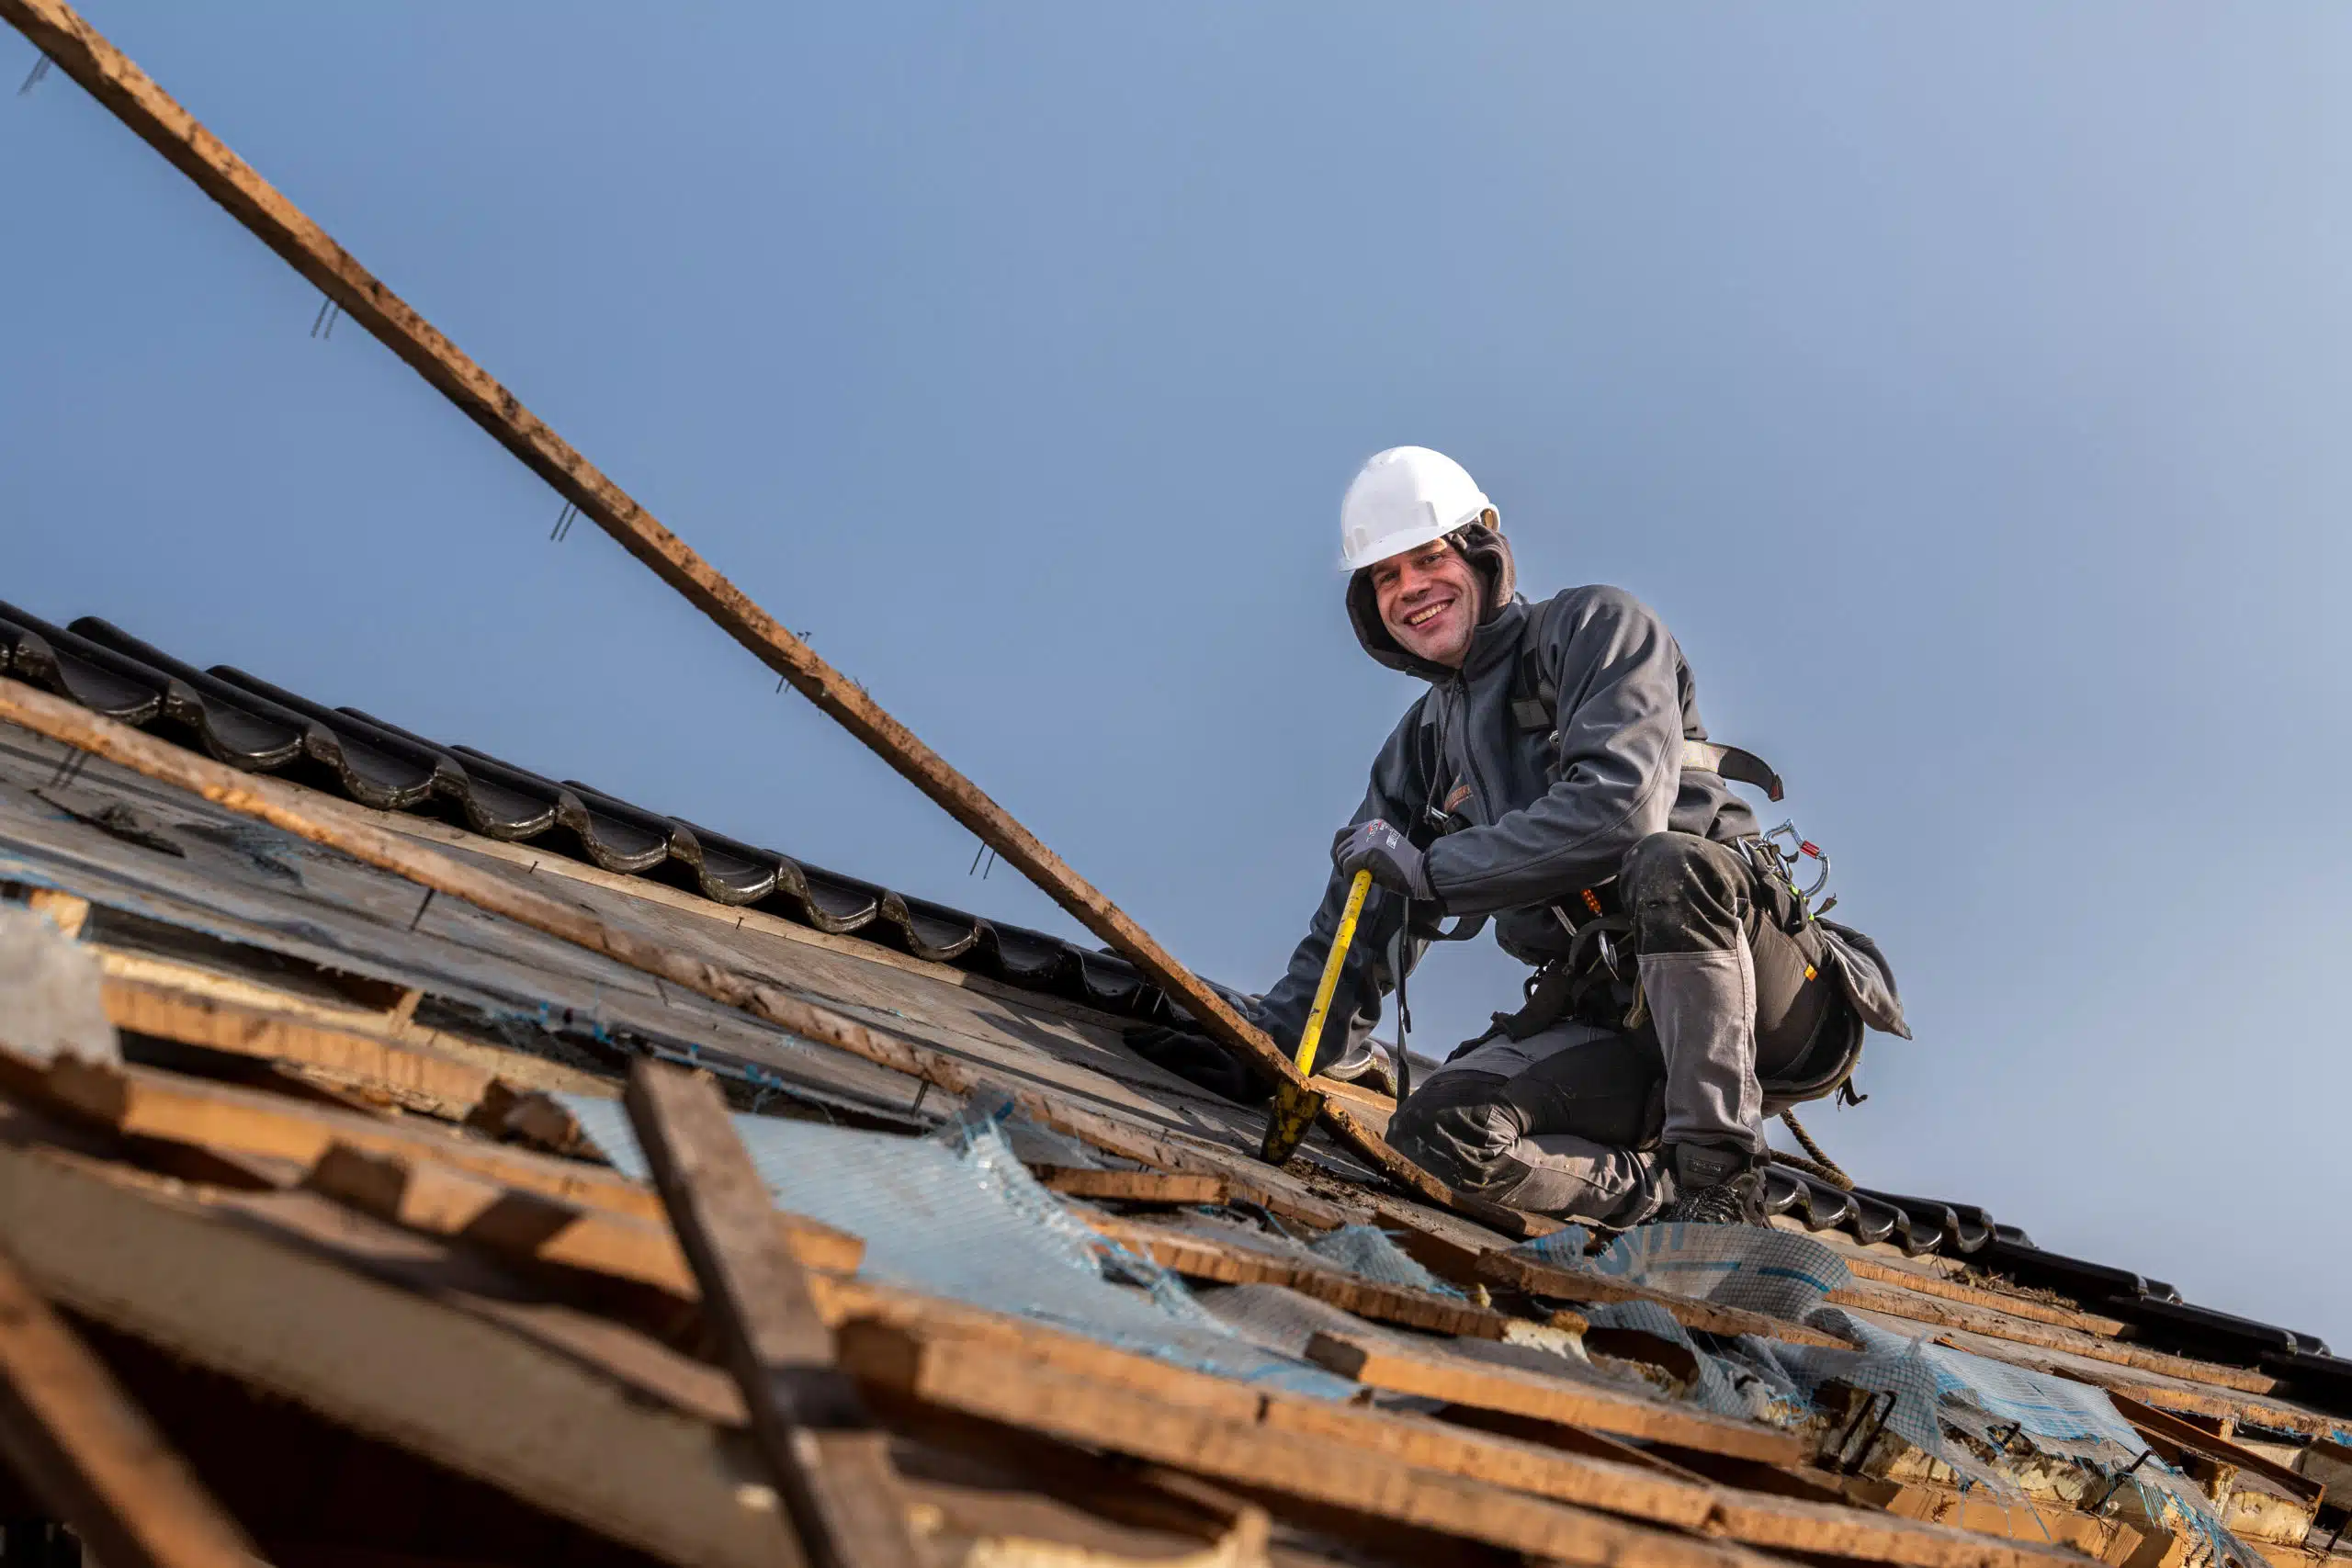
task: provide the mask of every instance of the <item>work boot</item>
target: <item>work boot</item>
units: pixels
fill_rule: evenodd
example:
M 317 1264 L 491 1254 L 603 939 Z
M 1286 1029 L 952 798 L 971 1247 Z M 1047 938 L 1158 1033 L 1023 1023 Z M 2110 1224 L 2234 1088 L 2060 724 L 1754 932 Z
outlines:
M 1668 1149 L 1676 1196 L 1645 1223 L 1769 1225 L 1763 1204 L 1763 1156 L 1735 1146 L 1680 1144 Z

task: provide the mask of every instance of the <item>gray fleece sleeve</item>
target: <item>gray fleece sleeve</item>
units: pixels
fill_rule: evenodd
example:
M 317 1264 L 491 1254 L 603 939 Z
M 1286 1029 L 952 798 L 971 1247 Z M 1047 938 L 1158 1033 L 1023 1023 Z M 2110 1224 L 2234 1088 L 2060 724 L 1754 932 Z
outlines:
M 1612 588 L 1572 591 L 1550 616 L 1541 657 L 1558 682 L 1559 777 L 1544 795 L 1487 826 L 1469 828 L 1439 840 L 1427 853 L 1427 873 L 1448 914 L 1475 915 L 1549 903 L 1616 874 L 1623 853 L 1641 838 L 1665 829 L 1679 786 L 1683 714 L 1675 644 L 1658 617 L 1630 595 Z
M 1343 968 L 1321 1047 L 1330 1047 L 1351 1025 L 1365 1032 L 1380 1018 L 1380 998 L 1394 987 L 1388 951 L 1404 916 L 1404 899 L 1375 884 L 1369 893 Z M 1348 892 L 1348 881 L 1333 871 L 1307 932 L 1295 949 L 1283 976 L 1264 995 L 1256 1021 L 1285 1053 L 1294 1053 L 1312 1006 Z M 1409 832 L 1417 807 L 1408 804 L 1427 797 L 1415 744 L 1423 705 L 1417 702 L 1385 744 L 1374 764 L 1367 793 L 1350 821 L 1351 827 L 1377 818 Z

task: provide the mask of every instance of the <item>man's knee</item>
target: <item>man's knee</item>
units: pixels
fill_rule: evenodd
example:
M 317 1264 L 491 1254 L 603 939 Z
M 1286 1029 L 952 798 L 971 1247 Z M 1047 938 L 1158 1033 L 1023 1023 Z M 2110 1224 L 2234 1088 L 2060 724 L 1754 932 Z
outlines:
M 1697 835 L 1669 831 L 1647 835 L 1628 850 L 1620 866 L 1623 900 L 1634 919 L 1639 950 L 1644 953 L 1696 952 L 1726 949 L 1739 937 L 1748 900 L 1746 870 L 1737 852 Z
M 1519 1111 L 1501 1093 L 1510 1080 L 1498 1074 L 1455 1069 L 1436 1074 L 1408 1100 L 1391 1121 L 1385 1138 L 1399 1153 L 1448 1183 L 1475 1192 L 1517 1178 L 1524 1169 L 1511 1154 L 1525 1131 Z

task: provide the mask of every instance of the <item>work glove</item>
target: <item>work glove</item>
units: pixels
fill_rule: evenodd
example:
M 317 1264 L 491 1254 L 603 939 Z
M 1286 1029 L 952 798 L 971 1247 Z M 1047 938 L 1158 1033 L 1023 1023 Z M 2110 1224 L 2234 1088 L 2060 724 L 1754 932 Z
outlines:
M 1439 902 L 1426 872 L 1423 853 L 1402 832 L 1380 819 L 1375 818 L 1342 830 L 1335 839 L 1332 852 L 1335 865 L 1343 876 L 1351 878 L 1358 872 L 1369 870 L 1378 885 L 1418 900 Z

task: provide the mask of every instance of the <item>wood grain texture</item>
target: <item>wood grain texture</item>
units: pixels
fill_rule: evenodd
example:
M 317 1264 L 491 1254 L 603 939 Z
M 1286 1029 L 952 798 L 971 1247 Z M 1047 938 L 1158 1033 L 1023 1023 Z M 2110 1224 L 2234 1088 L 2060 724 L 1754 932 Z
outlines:
M 658 1380 L 616 1371 L 586 1344 L 553 1342 L 363 1271 L 326 1232 L 284 1233 L 261 1212 L 235 1211 L 127 1184 L 117 1170 L 73 1168 L 42 1150 L 0 1145 L 0 1235 L 41 1293 L 79 1313 L 357 1430 L 492 1484 L 540 1507 L 676 1563 L 722 1568 L 778 1568 L 799 1558 L 740 1435 L 717 1425 L 709 1399 L 657 1395 Z M 670 1356 L 662 1365 L 704 1371 Z
M 718 1343 L 749 1412 L 752 1433 L 813 1568 L 929 1568 L 910 1527 L 906 1498 L 888 1461 L 886 1437 L 872 1422 L 853 1380 L 835 1364 L 833 1340 L 801 1268 L 775 1240 L 775 1207 L 714 1084 L 681 1069 L 640 1060 L 632 1071 L 623 1100 L 678 1240 L 701 1290 L 704 1323 Z
M 1435 1399 L 1772 1464 L 1802 1463 L 1810 1454 L 1809 1446 L 1795 1435 L 1753 1422 L 1736 1420 L 1676 1404 L 1643 1399 L 1576 1381 L 1451 1355 L 1436 1348 L 1425 1352 L 1371 1337 L 1317 1332 L 1306 1349 L 1308 1360 L 1374 1388 Z
M 1184 1277 L 1227 1284 L 1274 1283 L 1365 1318 L 1440 1333 L 1493 1340 L 1504 1338 L 1509 1319 L 1503 1314 L 1465 1301 L 1401 1286 L 1378 1283 L 1340 1269 L 1305 1262 L 1199 1235 L 1128 1219 L 1086 1215 L 1094 1230 Z
M 2278 1387 L 2278 1379 L 2246 1369 L 2228 1367 L 2136 1347 L 2086 1332 L 2018 1317 L 2006 1312 L 1955 1300 L 1945 1300 L 1872 1284 L 1857 1284 L 1831 1292 L 1826 1299 L 1834 1304 L 1858 1308 L 1914 1323 L 1962 1329 L 1986 1337 L 2042 1348 L 2250 1393 L 2270 1393 Z
M 1218 1042 L 1270 1082 L 1304 1089 L 1304 1080 L 1284 1053 L 996 802 L 750 598 L 529 411 L 516 398 L 365 267 L 62 0 L 0 0 L 0 13 L 138 136 L 546 482 L 752 655 L 781 676 L 1186 1009 Z M 1322 1120 L 1338 1140 L 1400 1185 L 1434 1202 L 1449 1200 L 1446 1186 L 1395 1153 L 1353 1108 L 1327 1101 Z
M 2001 1312 L 2013 1316 L 2110 1338 L 2123 1336 L 2128 1326 L 2122 1320 L 2054 1304 L 2023 1295 L 1971 1285 L 1917 1269 L 1898 1267 L 1849 1250 L 1841 1255 L 1857 1279 L 1922 1294 Z
M 1686 1327 L 1716 1334 L 1756 1334 L 1791 1343 L 1849 1350 L 1855 1347 L 1835 1337 L 1761 1314 L 1705 1303 L 1637 1286 L 1600 1274 L 1555 1269 L 1499 1251 L 1486 1253 L 1476 1265 L 1478 1277 L 1491 1284 L 1541 1297 L 1578 1302 L 1648 1301 L 1660 1305 Z
M 103 998 L 107 1015 L 118 1029 L 239 1055 L 324 1069 L 345 1079 L 383 1091 L 400 1103 L 458 1120 L 472 1112 L 495 1077 L 481 1067 L 349 1031 L 339 1030 L 158 985 L 110 978 L 104 982 Z
M 1221 1177 L 1205 1174 L 1097 1169 L 1065 1166 L 1038 1165 L 1030 1167 L 1032 1174 L 1047 1189 L 1068 1196 L 1094 1200 L 1182 1206 L 1226 1204 L 1231 1195 L 1231 1182 Z
M 376 1119 L 149 1068 L 113 1068 L 65 1057 L 47 1066 L 39 1100 L 128 1135 L 229 1153 L 285 1160 L 310 1168 L 339 1143 L 368 1155 L 452 1168 L 495 1183 L 566 1203 L 661 1223 L 665 1216 L 654 1191 L 608 1168 L 470 1138 L 430 1122 Z M 775 1223 L 797 1253 L 806 1250 L 814 1266 L 854 1269 L 863 1252 L 863 1240 L 803 1216 L 778 1213 Z
M 252 1568 L 259 1554 L 235 1521 L 205 1492 L 194 1474 L 100 1362 L 36 1292 L 11 1258 L 0 1253 L 0 1447 L 11 1467 L 57 1518 L 70 1525 L 98 1560 L 113 1568 Z
M 879 1323 L 852 1322 L 841 1330 L 843 1361 L 865 1381 L 911 1398 L 1242 1485 L 1254 1491 L 1336 1507 L 1372 1520 L 1395 1521 L 1567 1562 L 1632 1568 L 1724 1568 L 1753 1561 L 1737 1547 L 1638 1525 L 1458 1475 L 1402 1462 L 1366 1463 L 1362 1453 L 1313 1434 L 1268 1428 L 1230 1413 L 1146 1397 L 1119 1383 L 1086 1377 L 990 1346 L 922 1335 Z M 1643 1477 L 1644 1483 L 1668 1487 L 1659 1477 Z

